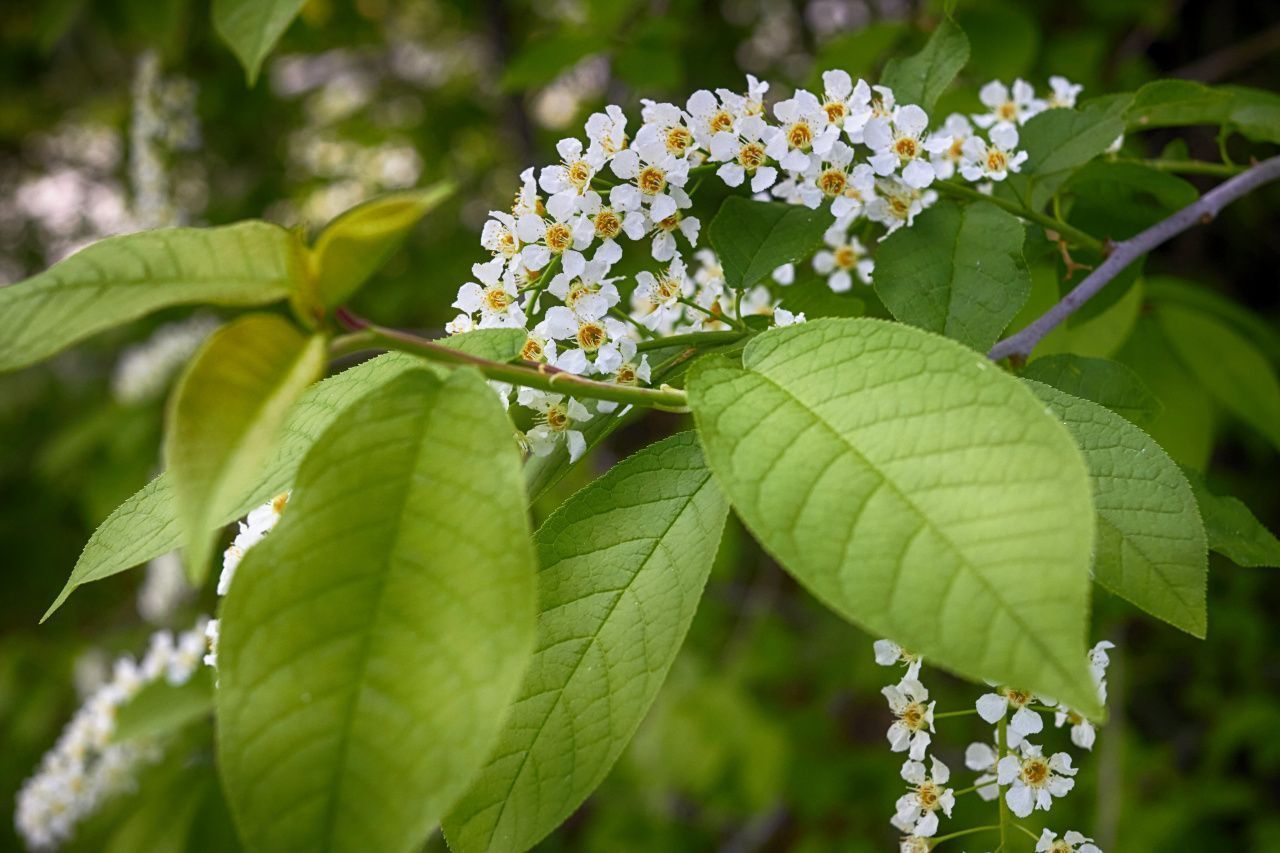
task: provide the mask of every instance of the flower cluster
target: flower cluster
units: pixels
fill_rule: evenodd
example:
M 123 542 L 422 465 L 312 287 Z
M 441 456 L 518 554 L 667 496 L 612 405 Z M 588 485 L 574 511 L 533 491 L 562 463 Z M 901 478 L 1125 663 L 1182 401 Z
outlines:
M 186 683 L 199 666 L 206 647 L 203 619 L 193 628 L 176 636 L 165 630 L 152 635 L 149 648 L 140 663 L 127 655 L 116 660 L 110 680 L 92 693 L 66 726 L 53 749 L 45 755 L 36 774 L 26 781 L 17 797 L 16 828 L 29 847 L 36 849 L 53 847 L 71 837 L 77 824 L 111 797 L 132 789 L 139 766 L 158 761 L 163 754 L 159 743 L 149 739 L 115 740 L 117 712 L 145 687 L 163 680 L 176 686 Z
M 645 100 L 634 134 L 624 111 L 614 104 L 587 119 L 584 138 L 565 138 L 557 144 L 558 164 L 524 171 L 510 211 L 491 210 L 480 240 L 493 259 L 473 265 L 473 280 L 461 285 L 454 306 L 461 312 L 447 327 L 451 335 L 490 326 L 526 329 L 525 361 L 632 386 L 661 380 L 643 354 L 646 340 L 675 333 L 739 327 L 745 315 L 763 314 L 779 326 L 805 319 L 780 307 L 771 286 L 731 293 L 713 251 L 701 246 L 702 222 L 692 211 L 694 194 L 711 173 L 729 187 L 749 187 L 753 197 L 824 209 L 832 215 L 824 246 L 812 259 L 813 268 L 836 293 L 870 281 L 875 267 L 866 242 L 907 225 L 937 198 L 934 181 L 956 178 L 987 184 L 1019 170 L 1027 155 L 1018 150 L 1018 124 L 1039 110 L 1072 105 L 1080 87 L 1053 77 L 1051 97 L 1039 100 L 1026 82 L 989 84 L 981 91 L 990 112 L 968 118 L 954 114 L 932 131 L 926 111 L 916 104 L 898 104 L 892 91 L 834 70 L 823 73 L 821 93 L 801 89 L 767 106 L 770 85 L 749 75 L 745 91 L 698 90 L 683 105 Z M 524 392 L 514 402 L 532 410 L 535 426 L 524 436 L 527 449 L 545 455 L 564 442 L 574 460 L 586 449 L 581 424 L 612 407 L 588 408 L 557 395 Z M 640 244 L 645 269 L 627 277 L 611 274 L 631 244 Z M 784 288 L 796 275 L 791 264 L 774 272 L 774 284 Z M 509 401 L 510 387 L 495 388 Z
M 1066 796 L 1074 788 L 1076 771 L 1070 755 L 1062 750 L 1046 756 L 1042 747 L 1029 739 L 1045 730 L 1042 713 L 1052 713 L 1058 728 L 1070 722 L 1072 743 L 1090 750 L 1096 737 L 1093 727 L 1083 716 L 1057 702 L 1020 689 L 993 685 L 995 689 L 977 698 L 974 711 L 945 714 L 975 713 L 995 729 L 991 742 L 972 742 L 965 751 L 965 766 L 979 773 L 971 789 L 988 802 L 1002 796 L 1010 811 L 1019 818 L 1029 817 L 1035 809 L 1050 810 L 1054 799 Z M 939 825 L 939 813 L 950 818 L 957 793 L 947 786 L 951 770 L 934 755 L 928 755 L 934 734 L 935 704 L 920 679 L 921 659 L 886 639 L 874 642 L 875 663 L 885 667 L 905 667 L 899 682 L 881 689 L 895 718 L 886 733 L 892 751 L 908 753 L 900 773 L 909 790 L 897 802 L 891 824 L 903 833 L 901 851 L 928 850 Z M 1091 840 L 1073 830 L 1061 838 L 1045 829 L 1036 850 L 1057 853 L 1101 853 Z M 1113 643 L 1101 641 L 1089 651 L 1089 666 L 1101 701 L 1106 702 L 1106 672 Z

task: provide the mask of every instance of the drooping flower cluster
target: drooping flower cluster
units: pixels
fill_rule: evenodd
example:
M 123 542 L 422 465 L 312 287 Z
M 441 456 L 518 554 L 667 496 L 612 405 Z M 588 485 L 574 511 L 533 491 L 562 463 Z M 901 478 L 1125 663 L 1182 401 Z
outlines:
M 480 240 L 493 259 L 473 265 L 473 280 L 463 284 L 453 305 L 461 312 L 447 327 L 451 335 L 490 326 L 526 329 L 525 361 L 625 385 L 661 381 L 643 354 L 651 337 L 741 326 L 743 316 L 762 314 L 782 326 L 805 318 L 780 307 L 770 285 L 733 293 L 713 252 L 702 246 L 703 224 L 692 212 L 694 194 L 712 173 L 728 187 L 748 187 L 755 197 L 828 210 L 832 218 L 823 249 L 812 257 L 813 268 L 836 293 L 870 281 L 875 267 L 867 247 L 871 237 L 907 226 L 938 197 L 931 184 L 958 176 L 972 182 L 1000 181 L 1020 169 L 1027 153 L 1018 151 L 1018 124 L 1039 110 L 1072 106 L 1080 87 L 1053 77 L 1051 97 L 1040 100 L 1023 80 L 1010 89 L 996 81 L 983 88 L 983 102 L 991 111 L 970 119 L 956 114 L 932 131 L 927 113 L 918 105 L 897 103 L 893 92 L 834 69 L 823 74 L 820 94 L 802 89 L 766 107 L 770 85 L 748 75 L 746 91 L 698 90 L 683 105 L 645 100 L 634 136 L 624 112 L 614 104 L 587 119 L 584 138 L 566 138 L 557 143 L 558 163 L 524 172 L 510 211 L 491 211 Z M 586 448 L 581 423 L 613 408 L 575 404 L 555 395 L 525 392 L 514 402 L 532 410 L 535 424 L 523 442 L 534 454 L 548 454 L 563 442 L 575 460 Z M 641 244 L 647 267 L 628 281 L 611 273 L 630 244 Z M 795 278 L 793 265 L 775 270 L 774 283 L 783 288 Z M 495 387 L 508 400 L 511 388 Z
M 127 655 L 116 660 L 110 680 L 92 693 L 66 726 L 53 749 L 46 753 L 36 774 L 27 780 L 17 796 L 16 829 L 31 849 L 53 848 L 73 835 L 76 825 L 107 800 L 134 787 L 138 767 L 159 760 L 163 753 L 159 743 L 149 739 L 115 740 L 117 712 L 145 687 L 163 680 L 174 685 L 185 684 L 200 665 L 206 646 L 203 618 L 192 629 L 175 636 L 167 630 L 152 635 L 148 650 L 140 662 Z
M 1043 713 L 1052 713 L 1059 728 L 1070 721 L 1072 743 L 1090 750 L 1096 737 L 1092 725 L 1080 714 L 1053 700 L 1007 686 L 999 686 L 977 699 L 974 711 L 986 722 L 996 727 L 991 742 L 972 742 L 965 751 L 965 766 L 979 774 L 972 789 L 986 802 L 1001 796 L 1012 813 L 1022 819 L 1037 809 L 1049 811 L 1055 798 L 1065 797 L 1074 787 L 1077 769 L 1065 750 L 1045 755 L 1043 747 L 1029 740 L 1044 731 Z M 898 799 L 890 823 L 904 834 L 899 848 L 904 852 L 929 850 L 931 838 L 937 833 L 940 813 L 950 818 L 957 793 L 947 786 L 951 770 L 935 756 L 928 754 L 933 741 L 935 706 L 920 678 L 922 660 L 889 640 L 877 640 L 874 645 L 875 663 L 885 667 L 905 666 L 901 680 L 882 689 L 894 718 L 886 734 L 892 751 L 909 754 L 900 772 L 909 791 Z M 1072 830 L 1059 839 L 1054 832 L 1044 830 L 1037 851 L 1101 853 L 1090 839 Z M 1101 702 L 1106 700 L 1105 675 L 1113 643 L 1101 641 L 1088 652 L 1089 665 Z

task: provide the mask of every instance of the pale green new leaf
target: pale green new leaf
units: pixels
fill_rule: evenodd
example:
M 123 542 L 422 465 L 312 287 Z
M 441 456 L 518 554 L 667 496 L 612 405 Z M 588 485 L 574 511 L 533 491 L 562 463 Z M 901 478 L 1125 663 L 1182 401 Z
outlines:
M 900 104 L 916 104 L 930 112 L 937 100 L 968 61 L 970 50 L 969 41 L 958 25 L 950 19 L 943 19 L 920 52 L 910 57 L 891 59 L 885 66 L 880 82 L 893 90 L 896 102 Z
M 623 462 L 576 494 L 546 520 L 534 537 L 541 569 L 538 578 L 540 609 L 537 651 L 491 760 L 444 822 L 446 836 L 453 851 L 526 851 L 572 814 L 604 778 L 636 730 L 661 686 L 689 627 L 716 553 L 728 506 L 705 463 L 694 433 L 683 433 L 651 445 Z
M 279 437 L 278 445 L 264 467 L 258 482 L 217 524 L 224 525 L 289 488 L 303 455 L 338 413 L 365 394 L 408 369 L 427 366 L 426 362 L 409 355 L 391 352 L 355 366 L 308 389 L 289 414 Z M 48 618 L 79 585 L 111 576 L 178 548 L 182 544 L 170 476 L 161 474 L 119 506 L 95 531 L 83 550 L 66 585 L 41 620 Z M 442 339 L 441 344 L 491 360 L 510 361 L 517 357 L 527 334 L 523 330 L 486 328 Z
M 249 85 L 254 85 L 264 60 L 305 4 L 307 0 L 213 0 L 212 17 L 214 28 L 236 55 L 245 70 Z
M 960 344 L 911 327 L 869 319 L 815 321 L 760 334 L 746 347 L 741 366 L 725 358 L 702 359 L 689 373 L 688 396 L 711 468 L 747 527 L 790 573 L 835 611 L 876 634 L 887 637 L 966 677 L 1021 685 L 1097 715 L 1101 711 L 1085 663 L 1093 524 L 1088 470 L 1068 431 L 1024 385 Z
M 748 288 L 765 278 L 777 267 L 804 259 L 821 243 L 823 234 L 831 224 L 830 214 L 820 210 L 811 210 L 803 206 L 750 200 L 739 196 L 730 196 L 723 203 L 708 228 L 708 237 L 720 260 L 727 284 L 734 288 Z
M 332 307 L 346 302 L 397 250 L 411 228 L 425 215 L 453 193 L 453 185 L 440 183 L 427 188 L 386 194 L 359 205 L 341 214 L 321 231 L 311 252 L 316 296 L 322 305 Z
M 177 514 L 184 532 L 186 564 L 189 575 L 198 586 L 206 574 L 210 547 L 227 513 L 237 506 L 237 500 L 257 482 L 291 406 L 323 372 L 327 347 L 323 336 L 304 337 L 290 322 L 271 314 L 249 314 L 217 330 L 200 348 L 175 388 L 166 409 L 165 468 L 174 483 Z
M 536 607 L 535 571 L 518 456 L 507 415 L 478 372 L 458 370 L 445 379 L 422 369 L 395 378 L 341 414 L 306 455 L 288 508 L 275 531 L 245 555 L 221 610 L 217 699 L 219 765 L 232 810 L 247 846 L 256 850 L 408 851 L 417 849 L 491 753 L 508 705 L 516 696 L 534 645 Z
M 1027 385 L 1061 418 L 1083 451 L 1093 484 L 1093 503 L 1097 515 L 1094 578 L 1102 586 L 1151 614 L 1197 637 L 1204 638 L 1206 629 L 1207 546 L 1205 533 L 1190 486 L 1172 459 L 1145 432 L 1104 407 L 1031 380 Z
M 1184 472 L 1194 492 L 1204 524 L 1210 549 L 1225 556 L 1241 567 L 1267 567 L 1280 568 L 1280 540 L 1260 522 L 1243 502 L 1233 496 L 1216 494 L 1210 490 L 1202 475 L 1184 467 Z
M 1165 304 L 1160 306 L 1156 315 L 1165 336 L 1181 361 L 1219 403 L 1268 439 L 1276 448 L 1280 448 L 1280 384 L 1275 371 L 1264 355 L 1248 340 L 1212 316 L 1179 305 Z
M 1095 402 L 1140 425 L 1154 418 L 1163 410 L 1163 406 L 1139 376 L 1130 368 L 1118 362 L 1064 353 L 1037 358 L 1026 365 L 1021 374 L 1023 378 L 1050 385 L 1068 394 Z
M 197 303 L 237 306 L 260 305 L 285 299 L 302 278 L 299 244 L 295 236 L 276 225 L 253 221 L 223 227 L 163 229 L 107 238 L 85 248 L 34 277 L 0 288 L 0 371 L 16 369 L 37 362 L 93 334 L 130 321 L 164 307 Z
M 1032 284 L 1022 252 L 1025 231 L 1019 218 L 987 202 L 959 205 L 942 201 L 918 216 L 912 227 L 900 229 L 885 239 L 876 254 L 876 268 L 873 283 L 884 304 L 898 320 L 947 336 L 985 353 L 993 345 L 1027 299 Z

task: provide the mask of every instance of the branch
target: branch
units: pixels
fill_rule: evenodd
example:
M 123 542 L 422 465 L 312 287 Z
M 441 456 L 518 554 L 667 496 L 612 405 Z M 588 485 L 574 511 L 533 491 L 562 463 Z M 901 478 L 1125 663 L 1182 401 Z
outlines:
M 983 193 L 964 185 L 949 181 L 939 181 L 930 186 L 942 194 L 973 201 L 979 201 L 993 204 L 1019 217 L 1038 224 L 1074 244 L 1102 254 L 1103 245 L 1101 241 L 1061 220 L 1002 197 Z
M 996 344 L 988 354 L 993 361 L 1012 356 L 1026 358 L 1043 338 L 1095 295 L 1133 261 L 1197 224 L 1207 224 L 1228 204 L 1255 189 L 1280 177 L 1280 155 L 1262 162 L 1217 186 L 1195 202 L 1133 237 L 1116 244 L 1105 260 L 1075 288 L 1048 311 L 1024 329 Z

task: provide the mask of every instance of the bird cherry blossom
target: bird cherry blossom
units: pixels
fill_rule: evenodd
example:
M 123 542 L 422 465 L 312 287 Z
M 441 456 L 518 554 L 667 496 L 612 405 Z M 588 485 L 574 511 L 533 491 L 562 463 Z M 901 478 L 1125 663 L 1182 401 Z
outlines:
M 813 259 L 813 267 L 816 272 L 827 277 L 827 284 L 833 292 L 842 293 L 851 289 L 854 273 L 863 284 L 870 284 L 875 263 L 867 256 L 867 250 L 857 238 L 848 234 L 848 227 L 838 222 L 824 233 L 824 241 L 827 248 L 817 252 Z
M 1015 79 L 1011 89 L 1000 81 L 990 81 L 979 90 L 979 99 L 990 110 L 986 113 L 973 115 L 972 119 L 976 125 L 985 129 L 999 123 L 1019 125 L 1045 109 L 1045 103 L 1035 97 L 1034 88 L 1027 82 L 1021 79 Z
M 869 119 L 863 131 L 864 142 L 874 152 L 868 161 L 877 174 L 882 176 L 893 175 L 900 167 L 902 182 L 913 188 L 922 189 L 930 185 L 937 176 L 936 168 L 926 155 L 940 153 L 950 146 L 951 140 L 943 134 L 927 134 L 928 116 L 918 105 L 905 105 L 896 109 L 892 117 L 878 117 Z
M 948 767 L 935 757 L 931 757 L 932 767 L 928 773 L 922 761 L 906 760 L 901 770 L 901 777 L 912 786 L 912 790 L 900 797 L 895 806 L 895 813 L 891 823 L 900 831 L 924 837 L 931 837 L 937 833 L 939 810 L 949 818 L 955 803 L 955 791 L 945 786 L 951 776 Z
M 518 403 L 538 413 L 538 423 L 525 434 L 525 438 L 532 453 L 537 456 L 548 456 L 562 440 L 566 444 L 571 462 L 575 461 L 585 453 L 586 441 L 581 431 L 575 427 L 591 419 L 591 414 L 581 402 L 561 394 L 549 393 L 522 386 L 518 393 Z
M 893 752 L 907 751 L 911 759 L 917 761 L 923 760 L 931 738 L 935 702 L 930 702 L 928 690 L 915 678 L 904 678 L 899 684 L 886 686 L 881 690 L 896 718 L 886 734 Z
M 991 128 L 989 132 L 990 142 L 985 141 L 979 137 L 973 136 L 966 140 L 962 148 L 963 158 L 959 169 L 966 180 L 977 182 L 982 180 L 1003 181 L 1010 172 L 1018 172 L 1028 156 L 1027 151 L 1015 151 L 1018 141 L 1018 133 L 1014 125 L 1001 123 Z
M 1102 853 L 1101 849 L 1094 844 L 1092 839 L 1077 831 L 1069 830 L 1059 839 L 1056 833 L 1045 827 L 1037 841 L 1035 849 L 1036 853 Z
M 1064 752 L 1054 753 L 1050 758 L 1045 758 L 1040 747 L 1024 742 L 1021 747 L 1020 754 L 1009 754 L 1000 759 L 996 767 L 997 781 L 1000 786 L 1010 786 L 1005 796 L 1006 803 L 1014 814 L 1022 818 L 1029 816 L 1034 809 L 1050 810 L 1053 797 L 1063 797 L 1072 790 L 1077 769 L 1072 766 L 1070 756 Z

